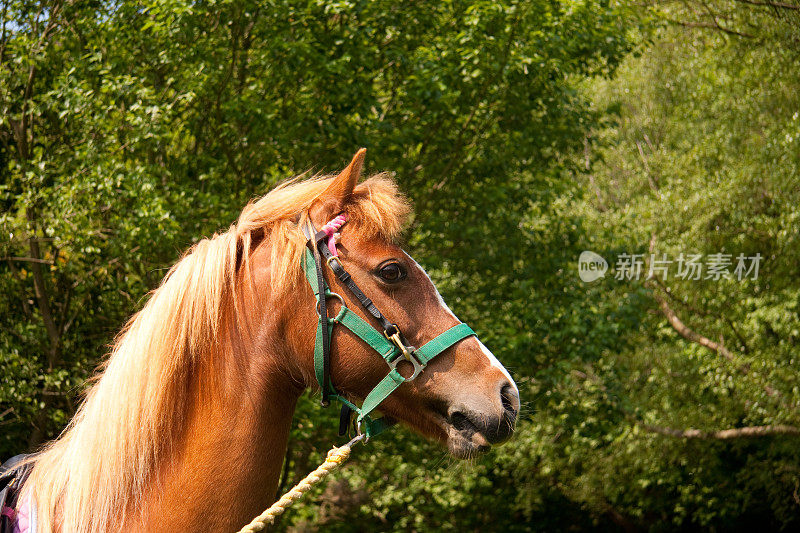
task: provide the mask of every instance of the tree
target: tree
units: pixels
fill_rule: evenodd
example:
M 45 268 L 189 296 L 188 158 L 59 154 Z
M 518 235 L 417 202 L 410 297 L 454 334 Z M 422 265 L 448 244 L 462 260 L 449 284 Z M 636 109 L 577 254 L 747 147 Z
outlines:
M 528 355 L 501 341 L 516 325 L 493 322 L 485 310 L 508 295 L 504 278 L 489 284 L 486 272 L 505 270 L 520 260 L 504 253 L 516 242 L 517 217 L 528 208 L 531 191 L 543 202 L 556 178 L 539 172 L 559 162 L 559 152 L 579 142 L 592 117 L 574 86 L 579 77 L 611 72 L 629 48 L 636 23 L 626 8 L 590 3 L 566 6 L 549 2 L 465 2 L 401 5 L 387 2 L 299 3 L 153 1 L 134 3 L 0 1 L 1 22 L 0 114 L 2 302 L 0 348 L 4 371 L 0 390 L 3 456 L 20 451 L 57 434 L 72 413 L 83 381 L 91 374 L 113 334 L 159 280 L 165 270 L 192 241 L 230 223 L 248 199 L 306 168 L 333 170 L 359 145 L 370 148 L 372 170 L 393 170 L 418 207 L 410 237 L 413 251 L 432 267 L 462 314 L 493 338 L 495 346 L 522 365 Z M 300 433 L 329 421 L 329 413 L 300 412 Z M 324 449 L 331 434 L 315 431 L 308 443 Z M 429 506 L 408 519 L 415 523 L 437 510 Z M 484 524 L 491 515 L 464 517 L 469 523 Z M 301 471 L 301 446 L 289 463 Z M 406 449 L 418 451 L 429 446 L 412 439 Z M 400 502 L 391 498 L 381 505 L 387 514 Z M 446 490 L 455 493 L 455 478 Z M 454 508 L 469 508 L 465 499 Z
M 797 146 L 797 63 L 795 27 L 760 11 L 736 14 L 736 22 L 768 29 L 759 46 L 749 37 L 704 29 L 666 26 L 640 57 L 629 57 L 612 80 L 598 80 L 587 85 L 606 124 L 593 130 L 575 163 L 584 163 L 579 184 L 586 194 L 563 199 L 564 215 L 578 218 L 587 229 L 580 249 L 594 250 L 607 259 L 613 271 L 593 286 L 578 285 L 571 290 L 585 290 L 601 314 L 582 313 L 583 319 L 602 327 L 602 319 L 616 320 L 614 312 L 631 312 L 636 321 L 623 328 L 618 345 L 597 356 L 573 348 L 541 387 L 548 400 L 538 402 L 537 431 L 530 444 L 543 450 L 540 460 L 567 494 L 600 513 L 609 512 L 625 527 L 732 527 L 758 523 L 759 527 L 788 528 L 797 521 L 798 433 L 796 346 L 798 288 L 790 272 L 796 264 Z M 677 259 L 698 253 L 705 268 L 714 258 L 729 261 L 727 278 L 703 270 L 699 280 L 677 276 Z M 640 279 L 613 279 L 623 254 L 641 254 L 645 265 Z M 760 271 L 739 277 L 735 272 L 738 255 L 762 258 Z M 669 276 L 656 272 L 646 281 L 650 263 L 672 259 Z M 672 11 L 670 20 L 686 13 Z

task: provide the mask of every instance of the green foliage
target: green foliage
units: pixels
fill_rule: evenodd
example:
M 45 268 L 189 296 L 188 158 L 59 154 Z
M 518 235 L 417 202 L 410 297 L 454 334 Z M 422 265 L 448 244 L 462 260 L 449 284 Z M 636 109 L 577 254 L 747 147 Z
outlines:
M 489 456 L 469 463 L 455 462 L 436 446 L 399 429 L 354 452 L 353 464 L 283 519 L 281 527 L 295 529 L 504 530 L 728 528 L 750 524 L 789 528 L 797 523 L 800 464 L 794 435 L 733 439 L 684 439 L 653 432 L 652 428 L 717 430 L 758 425 L 798 425 L 797 345 L 800 329 L 798 281 L 798 99 L 797 28 L 791 10 L 719 0 L 694 11 L 691 4 L 646 7 L 604 2 L 263 2 L 247 1 L 47 2 L 0 0 L 0 426 L 0 457 L 17 453 L 57 435 L 74 411 L 83 385 L 119 328 L 187 246 L 232 222 L 247 200 L 297 172 L 336 169 L 361 145 L 369 148 L 368 171 L 392 170 L 417 209 L 407 242 L 461 318 L 470 323 L 517 377 L 525 404 L 516 438 Z M 594 250 L 612 261 L 620 253 L 648 253 L 652 236 L 657 253 L 761 253 L 765 260 L 758 281 L 669 281 L 669 297 L 660 286 L 605 278 L 589 285 L 580 281 L 575 268 L 581 250 Z M 334 441 L 335 415 L 302 396 L 287 454 L 287 484 L 305 475 Z M 678 336 L 661 315 L 653 295 L 665 297 L 688 326 L 730 349 L 731 360 Z M 654 33 L 653 23 L 673 21 Z
M 728 529 L 734 527 L 789 528 L 797 523 L 797 491 L 800 475 L 796 436 L 773 435 L 757 439 L 688 439 L 669 437 L 655 430 L 696 428 L 706 431 L 753 426 L 798 425 L 797 337 L 799 288 L 791 274 L 798 262 L 798 119 L 797 50 L 790 48 L 796 26 L 778 24 L 773 18 L 760 12 L 738 15 L 737 24 L 769 23 L 770 45 L 716 31 L 704 33 L 671 27 L 661 30 L 641 57 L 629 56 L 612 79 L 589 80 L 584 86 L 603 122 L 588 133 L 586 147 L 575 158 L 584 195 L 563 198 L 564 215 L 579 218 L 585 229 L 578 249 L 595 250 L 613 265 L 620 252 L 663 255 L 675 259 L 682 253 L 763 255 L 758 280 L 676 280 L 675 264 L 668 279 L 658 283 L 615 280 L 612 272 L 602 281 L 565 289 L 583 291 L 603 317 L 612 317 L 615 309 L 630 320 L 616 332 L 621 342 L 597 355 L 564 343 L 558 371 L 538 374 L 549 400 L 537 402 L 538 432 L 528 445 L 540 449 L 539 459 L 571 498 L 624 524 L 657 528 L 696 527 Z M 731 359 L 683 338 L 665 320 L 652 296 L 665 302 L 693 331 L 727 347 Z M 598 317 L 584 308 L 579 315 L 588 321 Z

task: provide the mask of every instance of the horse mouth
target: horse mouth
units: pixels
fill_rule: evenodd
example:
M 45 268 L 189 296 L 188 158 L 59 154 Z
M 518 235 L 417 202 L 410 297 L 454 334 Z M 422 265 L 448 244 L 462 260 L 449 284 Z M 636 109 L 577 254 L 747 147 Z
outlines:
M 488 452 L 491 448 L 491 444 L 488 440 L 468 417 L 458 411 L 448 415 L 444 406 L 437 406 L 433 411 L 439 426 L 444 432 L 444 440 L 451 455 L 459 459 L 470 459 L 478 457 Z
M 491 444 L 488 440 L 481 432 L 466 416 L 457 411 L 448 417 L 448 425 L 446 428 L 448 449 L 453 456 L 463 459 L 470 459 L 487 453 L 491 449 Z

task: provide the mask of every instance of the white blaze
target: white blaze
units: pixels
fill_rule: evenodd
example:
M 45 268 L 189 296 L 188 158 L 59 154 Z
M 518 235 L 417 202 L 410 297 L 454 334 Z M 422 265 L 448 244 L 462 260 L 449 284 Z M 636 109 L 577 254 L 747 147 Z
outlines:
M 474 338 L 478 343 L 481 350 L 488 359 L 490 365 L 500 370 L 518 394 L 519 394 L 518 387 L 508 371 L 500 362 L 492 352 L 476 337 Z M 430 278 L 424 268 L 407 254 L 403 252 L 419 269 L 432 285 L 436 294 L 439 305 L 443 309 L 455 319 L 461 322 L 445 302 L 435 285 Z
M 492 352 L 476 337 L 476 339 L 483 353 L 486 355 L 490 362 L 490 365 L 499 369 L 503 373 L 517 393 L 519 395 L 519 391 L 515 382 L 508 371 L 500 362 Z

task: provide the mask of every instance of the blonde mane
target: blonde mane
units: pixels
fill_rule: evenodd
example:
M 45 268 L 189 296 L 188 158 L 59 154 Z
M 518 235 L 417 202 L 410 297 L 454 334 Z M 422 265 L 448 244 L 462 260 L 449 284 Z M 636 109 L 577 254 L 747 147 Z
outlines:
M 89 533 L 117 531 L 138 511 L 145 492 L 158 489 L 158 469 L 178 446 L 193 402 L 204 401 L 200 396 L 234 351 L 227 324 L 237 320 L 236 285 L 256 246 L 270 246 L 271 290 L 280 293 L 291 290 L 302 275 L 299 265 L 306 241 L 299 229 L 312 205 L 323 196 L 333 177 L 324 176 L 303 180 L 292 180 L 245 207 L 236 223 L 229 230 L 198 242 L 175 264 L 141 310 L 132 317 L 115 340 L 109 357 L 70 424 L 59 439 L 47 445 L 39 455 L 25 492 L 34 495 L 41 531 L 48 533 L 57 521 L 62 531 Z M 393 182 L 384 175 L 375 175 L 357 186 L 346 209 L 349 216 L 348 228 L 367 238 L 377 236 L 392 240 L 399 234 L 411 210 Z

